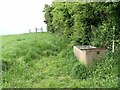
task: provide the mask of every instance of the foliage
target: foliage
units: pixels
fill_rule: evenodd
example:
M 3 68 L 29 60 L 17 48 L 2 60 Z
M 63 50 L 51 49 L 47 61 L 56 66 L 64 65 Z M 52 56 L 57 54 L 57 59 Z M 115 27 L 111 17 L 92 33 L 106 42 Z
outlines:
M 3 36 L 2 47 L 2 51 L 0 59 L 2 61 L 2 65 L 3 81 L 2 86 L 5 88 L 62 88 L 114 88 L 118 87 L 118 61 L 120 58 L 119 53 L 120 47 L 120 24 L 119 26 L 120 18 L 120 3 L 113 3 L 111 2 L 107 3 L 101 2 L 103 3 L 95 3 L 65 2 L 53 2 L 51 6 L 46 5 L 44 10 L 45 14 L 45 21 L 47 25 L 48 33 L 34 33 L 18 35 Z M 106 47 L 111 49 L 113 39 L 115 41 L 116 49 L 115 54 L 108 50 L 108 54 L 104 60 L 95 64 L 90 68 L 85 67 L 80 63 L 78 61 L 73 54 L 73 50 L 71 46 L 79 44 L 80 45 L 92 44 L 92 45 L 100 47 Z
M 50 23 L 52 23 L 52 19 L 53 15 L 51 14 L 52 8 L 53 7 L 48 6 L 50 5 L 45 4 L 45 10 L 44 8 L 43 12 L 46 12 L 45 15 L 46 20 L 44 21 L 47 25 L 47 29 L 51 32 L 54 32 L 53 27 L 54 26 Z
M 108 55 L 105 60 L 103 60 L 92 67 L 90 69 L 85 67 L 78 62 L 78 61 L 74 56 L 73 51 L 71 47 L 67 47 L 68 42 L 63 37 L 58 34 L 48 33 L 30 33 L 32 34 L 13 35 L 7 36 L 3 36 L 2 47 L 2 57 L 0 60 L 2 60 L 3 76 L 3 81 L 2 86 L 5 88 L 102 88 L 113 88 L 118 87 L 118 81 L 117 83 L 118 75 L 118 65 L 117 61 L 119 60 L 119 51 L 113 55 L 110 51 Z
M 120 37 L 120 24 L 119 26 L 120 18 L 120 10 L 120 2 L 109 2 L 107 3 L 103 2 L 99 3 L 95 2 L 84 3 L 80 2 L 53 2 L 51 6 L 48 7 L 53 9 L 49 13 L 52 15 L 51 22 L 47 23 L 47 26 L 52 25 L 51 29 L 54 30 L 54 33 L 59 33 L 65 35 L 70 41 L 71 46 L 79 44 L 80 45 L 84 45 L 88 44 L 101 47 L 109 47 L 107 48 L 111 49 L 113 39 L 116 42 Z M 45 19 L 48 20 L 47 18 L 50 18 L 50 16 L 46 16 Z M 118 47 L 118 43 L 115 43 L 116 47 Z M 44 12 L 47 14 L 48 14 L 48 12 Z M 48 31 L 50 31 L 49 28 Z M 44 8 L 47 9 L 49 8 Z

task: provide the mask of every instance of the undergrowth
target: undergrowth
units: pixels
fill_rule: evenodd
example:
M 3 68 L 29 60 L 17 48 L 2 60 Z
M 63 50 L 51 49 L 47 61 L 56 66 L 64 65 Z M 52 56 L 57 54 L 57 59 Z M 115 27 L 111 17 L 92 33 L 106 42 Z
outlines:
M 119 53 L 119 52 L 112 54 L 112 52 L 108 52 L 108 53 L 105 59 L 97 63 L 90 68 L 85 67 L 84 65 L 80 64 L 76 58 L 73 53 L 73 48 L 67 46 L 68 42 L 65 41 L 62 36 L 58 36 L 54 34 L 48 33 L 32 33 L 30 34 L 15 35 L 7 36 L 3 36 L 2 45 L 2 59 L 1 57 L 2 63 L 3 78 L 3 82 L 2 86 L 5 88 L 10 88 L 14 87 L 20 88 L 18 87 L 25 88 L 76 88 L 113 88 L 118 87 L 118 59 L 120 58 Z

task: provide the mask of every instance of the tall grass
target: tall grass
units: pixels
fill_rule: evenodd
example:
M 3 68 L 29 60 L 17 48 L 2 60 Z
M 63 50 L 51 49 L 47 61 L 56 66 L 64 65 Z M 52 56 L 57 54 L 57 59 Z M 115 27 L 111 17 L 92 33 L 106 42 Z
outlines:
M 105 87 L 111 88 L 118 87 L 118 63 L 117 63 L 119 55 L 117 55 L 118 53 L 115 53 L 116 55 L 112 55 L 109 51 L 108 55 L 105 60 L 103 60 L 95 65 L 89 69 L 80 64 L 73 54 L 73 51 L 71 47 L 68 47 L 66 40 L 61 36 L 49 33 L 33 33 L 31 34 L 14 35 L 10 36 L 3 36 L 2 49 L 2 56 L 1 60 L 2 60 L 3 80 L 3 87 L 7 87 L 10 88 L 14 87 L 35 88 L 63 88 L 67 87 L 72 88 L 85 88 L 94 88 L 99 87 L 107 88 Z
M 2 63 L 0 59 L 0 89 L 2 89 Z M 2 54 L 1 56 L 2 50 L 2 37 L 0 35 L 0 58 L 2 58 Z

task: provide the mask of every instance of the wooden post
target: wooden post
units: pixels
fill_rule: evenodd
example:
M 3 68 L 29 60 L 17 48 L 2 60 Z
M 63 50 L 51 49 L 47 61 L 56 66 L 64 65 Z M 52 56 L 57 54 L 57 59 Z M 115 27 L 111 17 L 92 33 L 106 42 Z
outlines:
M 114 54 L 114 50 L 115 44 L 114 46 L 114 41 L 113 39 L 112 47 L 112 51 Z
M 43 34 L 43 28 L 41 26 L 41 31 Z
M 29 33 L 31 33 L 31 30 L 29 28 Z
M 113 26 L 113 38 L 112 47 L 112 51 L 114 54 L 115 48 L 115 43 L 114 39 L 115 35 L 114 37 L 115 33 L 114 35 L 115 30 L 115 26 Z
M 35 32 L 37 33 L 37 28 L 35 28 Z

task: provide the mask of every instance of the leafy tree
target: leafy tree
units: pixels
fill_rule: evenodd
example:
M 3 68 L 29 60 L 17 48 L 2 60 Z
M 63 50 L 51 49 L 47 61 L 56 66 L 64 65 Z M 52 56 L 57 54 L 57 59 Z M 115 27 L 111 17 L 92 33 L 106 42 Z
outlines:
M 103 2 L 99 3 L 95 2 L 73 2 L 53 2 L 51 6 L 46 5 L 45 8 L 45 16 L 47 24 L 48 30 L 49 31 L 54 33 L 58 33 L 65 36 L 70 42 L 71 46 L 79 44 L 80 45 L 84 45 L 89 44 L 100 47 L 106 47 L 112 49 L 112 46 L 114 46 L 118 47 L 120 42 L 119 37 L 120 39 L 120 24 L 119 26 L 120 18 L 120 3 L 118 2 L 106 2 L 108 3 Z
M 52 17 L 53 17 L 51 13 L 51 12 L 53 8 L 50 6 L 46 4 L 45 3 L 45 7 L 43 12 L 45 12 L 45 21 L 44 21 L 47 25 L 47 30 L 51 32 L 54 32 L 54 29 L 52 27 L 54 26 L 50 23 L 52 23 Z

